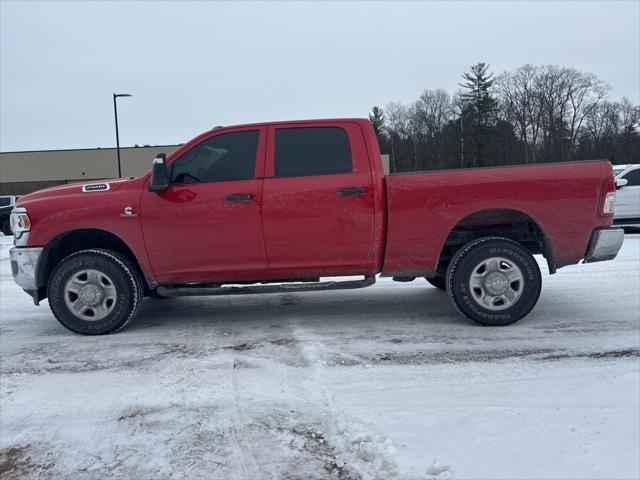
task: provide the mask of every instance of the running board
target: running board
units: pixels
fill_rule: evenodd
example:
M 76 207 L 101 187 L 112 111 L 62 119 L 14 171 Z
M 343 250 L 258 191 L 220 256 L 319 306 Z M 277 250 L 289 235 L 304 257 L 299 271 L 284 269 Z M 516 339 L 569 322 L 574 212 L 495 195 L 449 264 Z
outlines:
M 314 291 L 323 291 L 364 288 L 375 284 L 376 280 L 375 276 L 365 276 L 363 280 L 335 281 L 331 281 L 312 283 L 279 284 L 275 285 L 254 285 L 243 287 L 234 286 L 222 287 L 207 287 L 191 286 L 169 287 L 158 286 L 156 292 L 161 296 L 168 297 L 191 296 L 231 295 L 252 294 L 281 293 L 290 293 Z

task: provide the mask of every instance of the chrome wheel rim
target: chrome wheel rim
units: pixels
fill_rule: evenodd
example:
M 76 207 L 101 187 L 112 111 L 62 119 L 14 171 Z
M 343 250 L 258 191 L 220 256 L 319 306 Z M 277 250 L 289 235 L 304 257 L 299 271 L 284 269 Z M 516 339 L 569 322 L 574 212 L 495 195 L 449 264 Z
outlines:
M 504 310 L 513 306 L 521 298 L 524 286 L 524 277 L 520 268 L 512 261 L 503 257 L 491 257 L 479 262 L 472 271 L 469 282 L 469 286 L 472 298 L 483 308 L 494 311 Z
M 97 321 L 102 319 L 109 315 L 113 310 L 115 306 L 117 298 L 117 291 L 113 282 L 110 277 L 103 272 L 93 269 L 84 269 L 73 274 L 66 284 L 64 290 L 64 296 L 65 302 L 70 312 L 76 317 L 85 321 Z

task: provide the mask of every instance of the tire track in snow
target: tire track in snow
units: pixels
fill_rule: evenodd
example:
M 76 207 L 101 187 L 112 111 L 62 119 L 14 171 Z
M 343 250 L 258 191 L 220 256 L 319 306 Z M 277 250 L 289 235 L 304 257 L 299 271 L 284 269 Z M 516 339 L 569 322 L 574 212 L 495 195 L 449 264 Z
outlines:
M 332 356 L 333 352 L 326 349 L 324 342 L 311 330 L 300 325 L 291 325 L 293 337 L 297 340 L 300 350 L 308 365 L 309 374 L 305 376 L 306 382 L 316 387 L 309 390 L 315 398 L 314 403 L 316 403 L 326 437 L 335 451 L 336 459 L 336 464 L 340 467 L 353 471 L 363 478 L 390 479 L 399 479 L 398 468 L 392 452 L 395 450 L 390 440 L 385 439 L 375 432 L 372 427 L 354 419 L 348 418 L 341 408 L 336 398 L 328 389 L 330 384 L 323 378 L 328 367 L 323 359 Z
M 158 373 L 159 381 L 156 398 L 170 409 L 170 431 L 174 433 L 168 439 L 170 472 L 178 478 L 200 478 L 206 471 L 207 478 L 234 479 L 261 478 L 260 470 L 254 460 L 245 454 L 248 450 L 243 443 L 239 426 L 243 423 L 238 398 L 238 388 L 235 376 L 236 358 L 232 351 L 226 349 L 221 344 L 228 344 L 229 338 L 216 325 L 209 329 L 200 331 L 197 338 L 190 332 L 186 332 L 175 340 L 184 347 L 180 356 L 169 358 Z M 195 357 L 183 352 L 199 352 Z
M 240 478 L 273 479 L 290 478 L 360 480 L 363 476 L 350 469 L 350 462 L 341 462 L 339 458 L 344 455 L 330 442 L 328 426 L 335 423 L 322 400 L 317 381 L 309 373 L 310 367 L 300 340 L 295 335 L 296 328 L 291 321 L 279 321 L 277 335 L 247 339 L 245 335 L 235 339 L 236 343 L 225 348 L 234 359 L 232 386 L 233 420 L 235 441 L 247 463 L 247 472 Z M 251 472 L 254 465 L 259 467 Z
M 270 340 L 263 338 L 260 343 L 250 344 L 242 343 L 229 349 L 234 359 L 233 382 L 234 410 L 236 414 L 234 425 L 248 425 L 252 423 L 263 443 L 256 445 L 256 432 L 235 429 L 237 445 L 252 457 L 253 464 L 258 465 L 254 452 L 265 452 L 264 442 L 273 442 L 271 448 L 274 452 L 279 446 L 291 450 L 287 463 L 274 465 L 267 461 L 261 464 L 262 470 L 243 477 L 259 479 L 302 478 L 358 478 L 350 476 L 326 477 L 327 469 L 326 460 L 312 445 L 317 448 L 324 440 L 316 433 L 318 422 L 314 415 L 319 409 L 304 381 L 306 368 L 296 340 L 288 335 L 291 331 L 288 322 L 281 322 L 286 331 L 278 330 L 278 338 Z M 259 398 L 254 398 L 256 375 L 264 384 Z M 265 355 L 261 348 L 272 348 L 275 355 Z M 252 418 L 251 413 L 259 402 L 257 415 Z M 283 358 L 276 354 L 284 351 L 287 355 Z M 326 449 L 322 449 L 322 453 L 327 456 Z M 262 403 L 270 404 L 267 409 Z
M 230 431 L 230 438 L 232 446 L 232 453 L 237 464 L 242 472 L 242 478 L 253 478 L 257 479 L 264 478 L 261 474 L 260 469 L 252 452 L 254 445 L 246 438 L 242 435 L 239 426 L 245 425 L 248 421 L 244 417 L 241 402 L 241 391 L 242 387 L 240 379 L 238 377 L 239 362 L 235 352 L 231 349 L 230 354 L 232 361 L 231 378 L 232 394 L 233 398 Z

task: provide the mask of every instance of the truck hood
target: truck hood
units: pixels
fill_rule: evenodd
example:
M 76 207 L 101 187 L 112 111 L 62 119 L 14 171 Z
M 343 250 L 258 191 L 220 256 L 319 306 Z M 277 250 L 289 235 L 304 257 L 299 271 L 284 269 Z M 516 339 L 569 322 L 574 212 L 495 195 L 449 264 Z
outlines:
M 25 206 L 33 201 L 38 201 L 65 196 L 70 196 L 79 194 L 88 195 L 104 195 L 118 190 L 124 186 L 136 180 L 133 176 L 132 178 L 115 178 L 73 183 L 47 188 L 23 196 L 17 201 L 16 206 Z

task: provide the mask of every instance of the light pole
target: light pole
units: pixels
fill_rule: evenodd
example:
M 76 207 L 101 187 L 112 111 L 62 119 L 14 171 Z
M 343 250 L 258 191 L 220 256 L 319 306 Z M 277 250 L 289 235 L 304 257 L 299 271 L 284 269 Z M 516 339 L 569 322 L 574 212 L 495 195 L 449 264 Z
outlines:
M 113 102 L 114 106 L 115 124 L 116 133 L 117 151 L 118 173 L 118 178 L 122 177 L 121 172 L 120 147 L 119 144 L 118 122 L 117 105 L 116 101 L 118 97 L 131 97 L 131 94 L 119 94 L 113 93 Z

